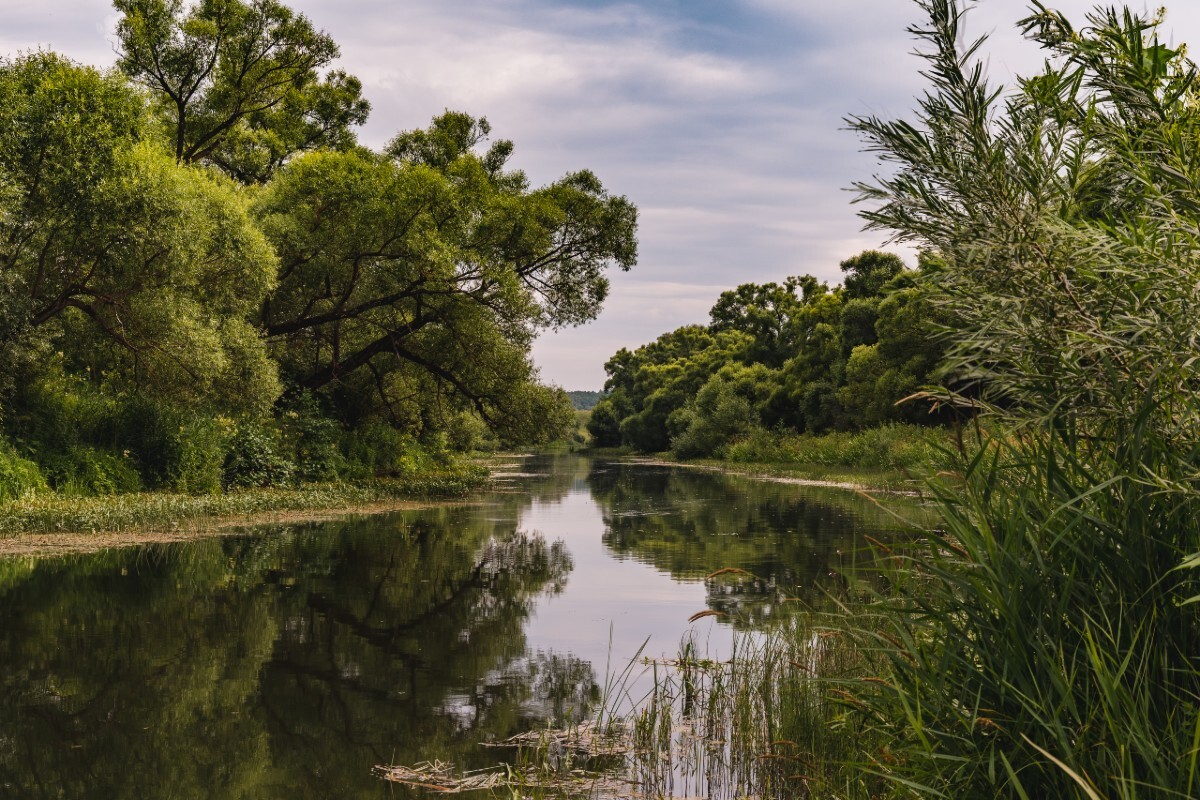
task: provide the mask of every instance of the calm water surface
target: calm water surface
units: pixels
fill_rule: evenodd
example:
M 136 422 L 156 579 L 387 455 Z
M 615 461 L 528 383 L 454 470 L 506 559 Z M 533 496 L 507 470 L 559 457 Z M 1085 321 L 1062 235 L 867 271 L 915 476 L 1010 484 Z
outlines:
M 619 672 L 644 643 L 647 655 L 673 654 L 688 630 L 713 654 L 720 654 L 735 631 L 759 628 L 816 599 L 851 566 L 865 534 L 885 538 L 897 529 L 896 519 L 854 493 L 751 481 L 708 472 L 555 456 L 513 460 L 496 491 L 474 504 L 328 523 L 254 529 L 244 536 L 45 560 L 0 560 L 0 798 L 382 798 L 412 795 L 373 776 L 374 765 L 440 759 L 469 769 L 495 764 L 502 756 L 478 743 L 582 718 L 596 706 L 608 673 Z M 687 617 L 706 608 L 724 612 L 689 625 Z M 705 576 L 724 567 L 742 570 L 706 580 Z

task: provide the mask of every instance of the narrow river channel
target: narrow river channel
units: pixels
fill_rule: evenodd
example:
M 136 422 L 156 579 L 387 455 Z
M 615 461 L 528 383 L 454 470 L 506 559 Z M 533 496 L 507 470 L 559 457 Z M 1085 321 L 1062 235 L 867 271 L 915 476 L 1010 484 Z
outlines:
M 47 559 L 0 560 L 0 798 L 379 798 L 417 796 L 417 790 L 382 782 L 372 767 L 437 759 L 468 770 L 497 763 L 497 750 L 479 746 L 534 728 L 578 721 L 594 711 L 607 681 L 637 653 L 671 655 L 690 631 L 703 651 L 720 656 L 734 635 L 771 625 L 797 606 L 815 602 L 860 559 L 865 535 L 884 539 L 898 530 L 896 518 L 856 493 L 737 478 L 714 472 L 562 456 L 518 458 L 504 465 L 496 490 L 473 503 L 324 523 L 256 528 L 243 535 Z M 634 700 L 645 677 L 625 682 Z M 705 609 L 720 612 L 689 624 L 688 617 Z

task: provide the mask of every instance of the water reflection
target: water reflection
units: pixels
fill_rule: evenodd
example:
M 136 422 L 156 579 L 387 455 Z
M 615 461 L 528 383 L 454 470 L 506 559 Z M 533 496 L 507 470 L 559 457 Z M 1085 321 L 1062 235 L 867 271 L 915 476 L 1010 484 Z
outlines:
M 647 625 L 675 641 L 703 600 L 747 626 L 777 613 L 781 598 L 809 593 L 853 551 L 856 532 L 886 528 L 866 506 L 837 504 L 786 486 L 749 483 L 700 472 L 605 464 L 564 456 L 525 461 L 497 492 L 478 504 L 315 525 L 257 530 L 240 537 L 37 561 L 0 561 L 0 797 L 143 798 L 292 798 L 402 796 L 409 790 L 383 784 L 370 773 L 372 765 L 439 758 L 469 769 L 494 764 L 498 756 L 477 743 L 588 715 L 599 697 L 609 645 L 603 632 L 624 607 L 630 620 L 621 631 L 637 640 Z M 727 580 L 699 581 L 721 566 L 746 570 Z M 635 649 L 618 637 L 612 646 L 617 655 Z
M 920 522 L 925 514 L 917 503 L 892 498 L 886 508 L 877 501 L 856 493 L 735 477 L 712 471 L 651 466 L 620 466 L 597 464 L 589 477 L 590 490 L 604 512 L 604 543 L 614 554 L 652 565 L 681 581 L 698 581 L 715 572 L 721 573 L 706 581 L 708 607 L 739 627 L 754 629 L 783 613 L 785 604 L 822 605 L 829 592 L 844 588 L 850 579 L 869 580 L 877 574 L 874 566 L 875 551 L 866 545 L 866 536 L 888 539 L 905 527 L 904 520 Z

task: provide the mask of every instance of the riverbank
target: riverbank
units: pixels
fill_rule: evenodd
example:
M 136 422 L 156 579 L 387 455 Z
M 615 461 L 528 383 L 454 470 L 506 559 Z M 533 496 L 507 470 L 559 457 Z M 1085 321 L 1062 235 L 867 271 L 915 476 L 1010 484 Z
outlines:
M 918 471 L 854 469 L 829 467 L 812 464 L 778 463 L 748 463 L 709 459 L 679 460 L 667 456 L 646 459 L 645 462 L 675 467 L 718 471 L 726 474 L 739 475 L 759 480 L 862 492 L 884 492 L 892 494 L 918 495 L 925 481 Z
M 235 528 L 268 522 L 307 520 L 411 508 L 462 497 L 491 483 L 488 469 L 483 465 L 469 465 L 400 477 L 352 483 L 311 484 L 293 488 L 248 489 L 213 495 L 192 495 L 152 492 L 93 497 L 68 497 L 46 494 L 0 504 L 0 555 L 90 550 L 102 547 L 192 538 L 202 535 L 219 535 Z
M 855 432 L 837 432 L 820 435 L 804 434 L 785 434 L 759 431 L 731 444 L 716 457 L 683 459 L 670 452 L 639 456 L 628 448 L 591 449 L 593 455 L 608 457 L 627 457 L 651 463 L 697 469 L 710 469 L 765 480 L 856 491 L 880 491 L 903 494 L 922 494 L 929 477 L 950 471 L 957 445 L 954 435 L 949 429 L 897 424 L 890 424 Z

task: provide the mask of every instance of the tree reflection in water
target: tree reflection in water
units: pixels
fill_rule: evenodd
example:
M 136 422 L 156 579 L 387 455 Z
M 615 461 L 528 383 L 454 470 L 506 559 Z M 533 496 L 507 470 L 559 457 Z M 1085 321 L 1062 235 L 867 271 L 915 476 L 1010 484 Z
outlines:
M 587 711 L 599 692 L 591 666 L 565 654 L 527 654 L 522 628 L 537 595 L 562 591 L 573 564 L 563 545 L 519 530 L 504 517 L 488 522 L 470 509 L 448 508 L 380 523 L 380 519 L 301 527 L 261 536 L 43 561 L 0 563 L 0 708 L 0 797 L 329 797 L 382 792 L 371 766 L 394 759 L 447 758 L 481 766 L 495 759 L 475 746 L 479 738 L 498 738 Z
M 917 523 L 928 517 L 916 501 L 889 501 L 890 511 L 869 498 L 850 492 L 808 488 L 780 482 L 752 480 L 715 471 L 651 466 L 618 466 L 596 463 L 589 478 L 592 495 L 604 511 L 606 546 L 618 556 L 649 564 L 682 581 L 705 580 L 708 607 L 739 628 L 757 629 L 785 614 L 797 600 L 806 606 L 821 606 L 830 592 L 840 592 L 859 580 L 875 580 L 879 571 L 872 568 L 876 557 L 865 536 L 888 541 L 907 527 L 895 510 Z
M 608 615 L 604 596 L 621 597 L 622 558 L 654 566 L 632 571 L 656 602 L 697 602 L 694 583 L 720 568 L 737 568 L 706 582 L 708 605 L 741 626 L 756 626 L 785 614 L 792 596 L 814 602 L 853 561 L 864 535 L 891 536 L 897 522 L 865 499 L 841 495 L 837 502 L 791 486 L 751 482 L 712 473 L 610 464 L 563 456 L 522 463 L 515 471 L 540 475 L 515 479 L 479 504 L 321 524 L 265 528 L 243 536 L 36 561 L 0 561 L 0 798 L 294 798 L 403 796 L 407 790 L 376 779 L 371 767 L 437 758 L 467 769 L 492 765 L 503 755 L 477 745 L 527 730 L 584 719 L 598 702 L 597 661 L 547 647 L 569 632 L 559 629 L 532 649 L 526 633 L 537 603 L 562 592 L 564 608 L 575 565 L 560 535 L 601 564 L 581 564 L 576 587 L 592 582 L 583 606 L 590 618 Z M 520 523 L 535 505 L 547 509 L 570 495 L 587 520 L 548 513 L 537 518 L 560 528 L 538 536 Z M 686 625 L 671 612 L 668 637 Z M 612 576 L 600 587 L 591 575 Z

